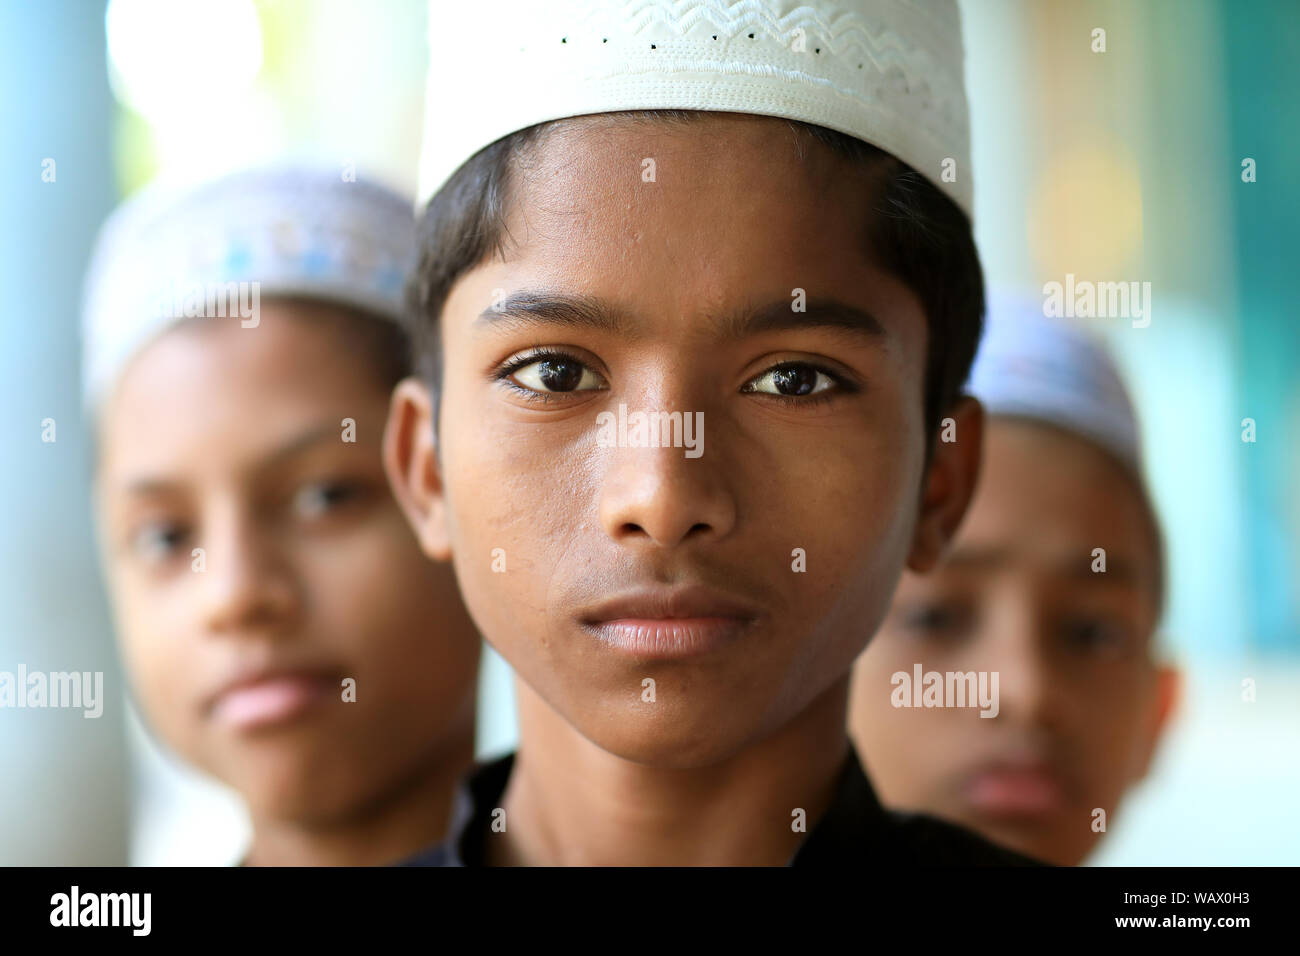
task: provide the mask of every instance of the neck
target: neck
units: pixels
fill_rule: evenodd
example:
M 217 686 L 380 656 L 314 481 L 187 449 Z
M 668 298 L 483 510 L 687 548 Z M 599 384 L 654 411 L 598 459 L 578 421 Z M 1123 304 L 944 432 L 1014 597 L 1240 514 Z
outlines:
M 686 769 L 645 766 L 611 754 L 586 739 L 520 680 L 516 684 L 521 742 L 502 803 L 508 825 L 501 841 L 489 839 L 487 862 L 494 865 L 673 866 L 785 865 L 808 833 L 794 828 L 794 809 L 803 808 L 807 831 L 829 806 L 849 748 L 845 727 L 848 690 L 847 677 L 827 690 L 785 727 L 716 764 Z
M 393 864 L 430 847 L 446 836 L 458 783 L 473 760 L 473 724 L 460 733 L 414 773 L 389 791 L 346 814 L 321 822 L 253 814 L 253 840 L 244 863 L 250 866 L 365 866 Z

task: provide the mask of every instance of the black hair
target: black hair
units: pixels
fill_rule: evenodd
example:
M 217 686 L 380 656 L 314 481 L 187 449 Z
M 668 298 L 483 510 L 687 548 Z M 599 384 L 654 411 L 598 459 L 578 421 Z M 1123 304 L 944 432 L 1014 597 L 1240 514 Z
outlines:
M 983 276 L 969 218 L 933 183 L 896 157 L 861 140 L 827 128 L 797 121 L 787 121 L 799 140 L 813 140 L 870 172 L 876 189 L 870 222 L 866 223 L 870 248 L 882 267 L 901 280 L 922 302 L 929 330 L 924 392 L 926 437 L 932 440 L 944 415 L 962 393 L 982 331 L 985 300 Z M 407 290 L 408 314 L 416 373 L 429 385 L 436 409 L 442 382 L 440 316 L 454 282 L 490 255 L 502 255 L 512 170 L 538 140 L 565 119 L 535 125 L 498 139 L 468 159 L 429 201 L 418 224 L 418 261 Z M 688 110 L 638 110 L 606 115 L 642 122 L 689 123 L 708 113 Z

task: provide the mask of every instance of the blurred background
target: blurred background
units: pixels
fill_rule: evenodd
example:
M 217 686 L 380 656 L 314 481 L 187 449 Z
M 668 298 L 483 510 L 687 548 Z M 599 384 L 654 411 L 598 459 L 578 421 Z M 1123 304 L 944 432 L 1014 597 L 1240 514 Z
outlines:
M 1300 517 L 1300 308 L 1291 282 L 1300 256 L 1300 3 L 1283 0 L 964 0 L 963 9 L 973 133 L 977 236 L 990 287 L 1033 295 L 1070 272 L 1082 280 L 1151 282 L 1151 324 L 1137 329 L 1126 319 L 1090 319 L 1116 352 L 1140 409 L 1151 483 L 1168 542 L 1171 594 L 1160 639 L 1184 674 L 1183 704 L 1151 775 L 1118 814 L 1093 864 L 1300 864 Z M 3 523 L 0 527 L 0 669 L 103 671 L 107 701 L 102 719 L 86 721 L 78 710 L 0 710 L 0 864 L 227 864 L 241 856 L 248 822 L 229 792 L 188 772 L 151 742 L 128 704 L 96 563 L 89 506 L 89 444 L 80 414 L 78 317 L 81 278 L 96 229 L 116 202 L 159 175 L 213 175 L 262 158 L 311 155 L 414 192 L 424 90 L 426 5 L 420 0 L 145 0 L 0 2 L 0 285 L 9 297 L 2 316 Z M 512 748 L 515 732 L 508 667 L 489 651 L 483 668 L 478 752 L 488 756 Z M 45 418 L 57 422 L 57 441 L 41 441 Z M 1256 422 L 1256 442 L 1241 441 L 1245 418 Z M 1246 159 L 1253 160 L 1255 182 L 1242 181 Z M 1255 701 L 1242 699 L 1247 679 L 1255 683 Z

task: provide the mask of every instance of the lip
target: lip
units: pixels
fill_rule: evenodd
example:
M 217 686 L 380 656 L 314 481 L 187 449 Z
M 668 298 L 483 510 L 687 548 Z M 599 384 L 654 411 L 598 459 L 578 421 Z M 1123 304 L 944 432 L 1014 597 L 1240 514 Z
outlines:
M 315 706 L 325 701 L 338 685 L 335 675 L 318 670 L 300 669 L 269 669 L 241 675 L 229 681 L 210 697 L 206 706 L 207 716 L 219 725 L 235 730 L 244 731 L 285 724 L 303 716 Z
M 751 604 L 722 591 L 696 585 L 674 588 L 644 589 L 623 593 L 600 603 L 579 616 L 580 625 L 612 649 L 639 659 L 671 660 L 705 654 L 729 645 L 751 629 L 760 616 L 759 610 Z
M 1066 803 L 1066 784 L 1061 775 L 1044 762 L 1006 762 L 986 765 L 967 777 L 963 789 L 963 795 L 968 805 L 978 813 L 989 817 L 1004 818 L 1041 818 L 1062 811 Z

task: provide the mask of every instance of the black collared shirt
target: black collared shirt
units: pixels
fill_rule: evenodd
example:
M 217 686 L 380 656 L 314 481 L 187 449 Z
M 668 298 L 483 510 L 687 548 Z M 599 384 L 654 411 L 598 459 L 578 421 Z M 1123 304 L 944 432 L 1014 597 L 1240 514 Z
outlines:
M 851 746 L 831 806 L 815 824 L 787 865 L 821 867 L 887 865 L 941 866 L 1030 866 L 1043 864 L 990 842 L 964 828 L 925 814 L 888 810 L 880 804 L 855 752 Z M 470 812 L 459 814 L 445 842 L 404 864 L 414 866 L 483 866 L 494 810 L 498 808 L 514 763 L 514 753 L 479 766 L 463 785 L 469 801 L 462 803 Z

